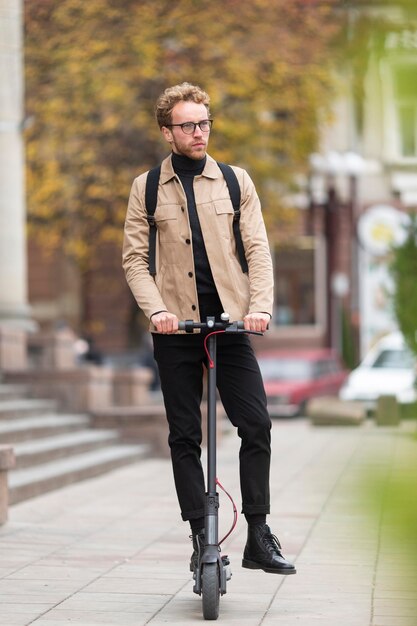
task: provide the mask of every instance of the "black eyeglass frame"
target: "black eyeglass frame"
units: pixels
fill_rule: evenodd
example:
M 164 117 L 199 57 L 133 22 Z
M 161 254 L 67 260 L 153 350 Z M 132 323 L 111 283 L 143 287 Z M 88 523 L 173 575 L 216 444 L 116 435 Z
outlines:
M 166 124 L 165 126 L 169 128 L 176 127 L 181 127 L 181 129 L 184 133 L 185 134 L 190 135 L 194 134 L 197 126 L 198 126 L 203 133 L 207 133 L 210 132 L 213 124 L 214 119 L 205 119 L 197 123 L 191 122 L 187 122 L 180 124 Z M 186 132 L 184 129 L 185 125 L 190 127 L 190 125 L 193 125 L 193 128 L 191 132 Z M 205 123 L 209 123 L 209 127 L 206 131 L 201 128 L 201 124 L 207 124 Z

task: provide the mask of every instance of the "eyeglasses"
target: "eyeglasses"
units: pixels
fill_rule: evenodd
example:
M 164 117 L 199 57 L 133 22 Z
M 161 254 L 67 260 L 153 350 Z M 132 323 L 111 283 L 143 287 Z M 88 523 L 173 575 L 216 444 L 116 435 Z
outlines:
M 185 134 L 189 135 L 193 134 L 198 126 L 202 132 L 207 133 L 209 132 L 212 126 L 213 120 L 211 119 L 201 120 L 199 123 L 187 122 L 180 124 L 167 124 L 166 127 L 176 127 L 174 126 L 180 127 Z

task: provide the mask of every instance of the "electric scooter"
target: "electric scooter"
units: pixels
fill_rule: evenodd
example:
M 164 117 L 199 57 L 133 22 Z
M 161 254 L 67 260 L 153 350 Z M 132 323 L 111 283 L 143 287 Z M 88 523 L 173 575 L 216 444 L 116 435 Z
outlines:
M 205 503 L 205 546 L 198 556 L 198 563 L 194 573 L 195 584 L 192 591 L 202 597 L 203 618 L 207 620 L 217 620 L 219 613 L 219 605 L 220 595 L 226 594 L 226 583 L 231 577 L 230 561 L 227 556 L 221 556 L 220 545 L 232 531 L 237 521 L 237 512 L 232 499 L 219 482 L 216 476 L 216 465 L 217 461 L 216 448 L 216 361 L 217 335 L 224 333 L 241 333 L 261 335 L 264 333 L 245 330 L 243 321 L 230 322 L 228 313 L 222 313 L 220 322 L 216 322 L 214 317 L 207 317 L 206 322 L 196 322 L 189 320 L 179 322 L 179 329 L 191 334 L 196 329 L 211 331 L 205 337 L 204 344 L 208 359 L 207 366 L 208 373 L 207 390 L 207 489 Z M 219 542 L 218 529 L 218 519 L 219 497 L 216 487 L 220 486 L 233 503 L 234 515 L 234 522 L 232 527 L 225 537 Z

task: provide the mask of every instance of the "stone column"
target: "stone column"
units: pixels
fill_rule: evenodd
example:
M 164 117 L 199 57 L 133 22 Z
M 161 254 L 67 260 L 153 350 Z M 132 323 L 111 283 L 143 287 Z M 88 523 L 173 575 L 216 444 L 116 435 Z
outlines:
M 14 467 L 16 462 L 14 452 L 12 447 L 8 445 L 0 445 L 0 525 L 6 523 L 8 516 L 9 493 L 8 488 L 8 471 Z
M 27 290 L 27 261 L 25 227 L 26 218 L 25 205 L 24 154 L 22 132 L 22 122 L 24 118 L 23 87 L 23 0 L 0 0 L 0 326 L 12 326 L 30 330 L 35 327 L 30 318 Z

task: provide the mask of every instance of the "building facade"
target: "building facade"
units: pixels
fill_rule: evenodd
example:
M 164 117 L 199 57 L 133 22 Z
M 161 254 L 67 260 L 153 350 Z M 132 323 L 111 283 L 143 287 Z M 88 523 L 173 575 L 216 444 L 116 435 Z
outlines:
M 354 45 L 366 28 L 367 35 L 366 46 L 358 44 L 356 57 L 348 58 L 338 70 L 339 96 L 333 105 L 333 122 L 323 125 L 319 150 L 310 158 L 310 173 L 303 207 L 306 238 L 294 239 L 290 263 L 288 251 L 276 250 L 276 323 L 274 332 L 278 342 L 295 335 L 309 341 L 317 340 L 340 351 L 351 365 L 358 361 L 377 338 L 397 327 L 391 310 L 390 293 L 392 287 L 388 270 L 390 247 L 404 237 L 408 214 L 417 209 L 417 9 L 413 3 L 365 2 L 351 2 L 348 11 L 349 35 Z M 306 324 L 305 310 L 310 311 L 310 323 Z M 307 269 L 301 269 L 304 259 Z
M 356 2 L 347 3 L 347 35 L 352 41 L 367 29 L 366 45 L 357 46 L 357 55 L 336 66 L 339 94 L 333 105 L 333 121 L 322 126 L 319 150 L 310 158 L 310 174 L 300 185 L 300 193 L 292 199 L 295 217 L 283 232 L 270 233 L 275 266 L 275 311 L 267 342 L 283 346 L 329 345 L 341 353 L 352 366 L 376 338 L 396 326 L 390 310 L 388 262 L 390 245 L 401 238 L 407 214 L 417 208 L 417 12 L 412 2 Z M 146 324 L 139 314 L 126 285 L 120 265 L 120 248 L 102 250 L 97 266 L 87 279 L 87 288 L 62 258 L 42 260 L 42 251 L 31 245 L 29 271 L 30 301 L 37 319 L 43 327 L 64 319 L 78 332 L 81 318 L 88 320 L 88 331 L 104 352 L 120 352 L 136 345 Z

